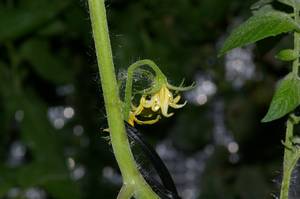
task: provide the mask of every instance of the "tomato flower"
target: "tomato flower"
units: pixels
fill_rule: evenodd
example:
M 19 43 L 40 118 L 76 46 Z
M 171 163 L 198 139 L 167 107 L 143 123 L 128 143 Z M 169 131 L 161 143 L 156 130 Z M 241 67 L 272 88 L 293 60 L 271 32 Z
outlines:
M 152 124 L 156 122 L 160 119 L 161 115 L 165 117 L 171 117 L 175 113 L 169 112 L 169 108 L 177 109 L 181 108 L 186 105 L 186 101 L 180 105 L 179 102 L 181 98 L 179 91 L 186 91 L 194 88 L 194 84 L 187 87 L 182 87 L 183 83 L 179 86 L 174 86 L 168 83 L 166 76 L 162 72 L 159 68 L 153 61 L 149 60 L 141 60 L 132 64 L 128 69 L 128 75 L 126 83 L 124 103 L 124 117 L 130 125 L 134 126 L 134 123 L 143 124 Z M 136 107 L 132 105 L 132 91 L 133 75 L 135 70 L 140 67 L 145 65 L 149 66 L 153 71 L 155 75 L 146 75 L 153 81 L 150 87 L 135 93 L 141 94 L 139 101 L 139 103 Z M 143 120 L 137 119 L 139 118 L 143 118 Z M 158 116 L 155 119 L 154 116 Z
M 181 95 L 177 95 L 174 99 L 172 92 L 168 89 L 167 85 L 162 85 L 159 91 L 158 92 L 151 95 L 144 95 L 141 97 L 139 106 L 137 107 L 136 114 L 139 115 L 145 109 L 150 109 L 154 112 L 158 112 L 160 110 L 162 115 L 165 117 L 170 117 L 175 113 L 168 113 L 169 106 L 175 109 L 183 108 L 182 107 L 186 105 L 186 101 L 182 104 L 178 104 L 179 100 L 181 99 Z

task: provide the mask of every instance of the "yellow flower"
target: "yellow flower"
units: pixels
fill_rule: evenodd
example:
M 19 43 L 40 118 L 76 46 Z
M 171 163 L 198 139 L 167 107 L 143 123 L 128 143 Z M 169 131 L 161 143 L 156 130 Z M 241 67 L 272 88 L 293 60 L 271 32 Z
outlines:
M 159 91 L 153 94 L 149 95 L 143 95 L 140 100 L 140 104 L 139 105 L 134 112 L 134 115 L 140 115 L 143 111 L 145 109 L 150 109 L 154 112 L 158 112 L 160 110 L 162 115 L 166 117 L 170 117 L 175 113 L 168 113 L 169 106 L 175 109 L 182 108 L 187 103 L 185 102 L 182 104 L 178 104 L 179 101 L 181 97 L 182 96 L 178 95 L 174 98 L 172 93 L 168 88 L 166 84 L 163 84 L 159 90 Z
M 159 121 L 160 117 L 159 115 L 154 119 L 146 120 L 142 121 L 144 120 L 139 120 L 137 117 L 136 107 L 134 107 L 132 111 L 129 112 L 129 117 L 127 122 L 132 126 L 134 126 L 135 123 L 142 125 L 143 124 L 153 124 Z M 149 115 L 149 117 L 151 116 L 153 115 Z

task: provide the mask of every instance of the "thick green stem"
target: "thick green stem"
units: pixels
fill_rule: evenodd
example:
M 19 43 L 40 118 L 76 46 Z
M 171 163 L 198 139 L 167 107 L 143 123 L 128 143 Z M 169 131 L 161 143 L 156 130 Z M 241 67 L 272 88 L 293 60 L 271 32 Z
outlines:
M 295 148 L 291 140 L 293 137 L 294 123 L 293 121 L 290 117 L 287 122 L 287 124 L 285 142 L 284 160 L 283 167 L 283 177 L 281 186 L 280 199 L 288 199 L 292 172 L 299 158 L 299 152 L 295 150 Z M 294 49 L 295 53 L 299 54 L 300 52 L 300 34 L 296 32 L 294 34 Z M 292 72 L 296 75 L 298 76 L 299 70 L 299 58 L 298 58 L 293 61 L 293 65 Z M 299 11 L 296 5 L 294 7 L 294 19 L 297 24 L 299 24 L 300 20 L 299 19 Z
M 296 32 L 294 34 L 294 43 L 295 41 L 294 45 L 295 47 L 294 49 L 296 53 L 299 53 L 300 51 L 300 34 Z M 297 58 L 293 63 L 293 70 L 292 72 L 297 75 L 300 75 L 298 74 L 299 72 L 299 58 Z
M 300 122 L 299 117 L 295 118 L 296 117 L 292 114 L 288 120 L 287 123 L 286 133 L 285 144 L 284 142 L 285 148 L 284 157 L 283 172 L 283 176 L 281 188 L 280 199 L 288 199 L 290 186 L 292 174 L 294 169 L 295 168 L 300 157 L 300 149 L 299 147 L 294 145 L 293 141 L 293 137 L 294 125 Z
M 290 118 L 287 122 L 286 132 L 285 143 L 284 159 L 283 168 L 283 177 L 281 186 L 280 199 L 288 199 L 289 191 L 291 176 L 293 168 L 291 168 L 291 163 L 293 156 L 293 145 L 291 141 L 291 139 L 293 136 L 293 131 L 294 125 L 291 120 Z
M 283 167 L 283 177 L 281 186 L 280 199 L 288 199 L 289 195 L 289 191 L 292 173 L 294 169 L 299 158 L 299 150 L 294 147 L 292 142 L 294 126 L 294 122 L 292 118 L 288 118 L 287 124 L 285 142 L 284 160 Z M 295 53 L 299 54 L 300 52 L 300 35 L 297 31 L 294 34 L 294 49 Z M 299 70 L 299 58 L 298 58 L 293 61 L 293 65 L 292 72 L 296 75 L 298 76 Z M 295 4 L 294 6 L 294 19 L 297 24 L 299 24 L 300 23 L 299 16 L 299 10 Z
M 298 32 L 294 32 L 294 51 L 295 51 L 297 55 L 298 54 L 300 53 L 300 34 Z M 298 58 L 293 61 L 293 66 L 292 71 L 293 73 L 298 75 L 299 67 L 299 58 Z M 297 24 L 300 24 L 299 15 L 299 11 L 297 7 L 295 5 L 294 7 L 294 15 L 295 13 L 294 19 Z
M 107 23 L 105 5 L 104 0 L 88 0 L 92 27 L 95 44 L 98 66 L 100 74 L 103 93 L 108 123 L 110 131 L 111 142 L 115 156 L 121 171 L 124 185 L 131 185 L 137 198 L 141 198 L 140 195 L 144 195 L 143 199 L 154 199 L 158 197 L 152 190 L 141 175 L 138 169 L 131 151 L 125 130 L 122 112 L 122 107 L 119 96 L 117 83 L 112 56 L 112 53 L 109 35 Z

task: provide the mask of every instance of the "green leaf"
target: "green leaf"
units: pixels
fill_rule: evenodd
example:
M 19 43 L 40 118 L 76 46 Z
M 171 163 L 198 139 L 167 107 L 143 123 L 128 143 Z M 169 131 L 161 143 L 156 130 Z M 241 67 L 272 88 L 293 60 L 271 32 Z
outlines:
M 46 26 L 38 32 L 38 35 L 43 36 L 52 36 L 61 34 L 65 33 L 66 29 L 66 28 L 65 24 L 61 21 L 55 20 L 55 21 Z
M 68 83 L 72 81 L 72 74 L 73 76 L 72 70 L 69 70 L 66 63 L 58 55 L 54 56 L 47 42 L 43 40 L 31 39 L 23 44 L 20 49 L 20 53 L 23 59 L 29 62 L 30 64 L 37 73 L 39 75 L 43 78 L 56 84 L 63 84 Z
M 298 53 L 297 53 L 292 49 L 283 49 L 285 50 L 281 50 L 275 57 L 280 60 L 283 61 L 292 61 L 298 58 L 299 57 Z
M 262 122 L 269 122 L 280 118 L 284 116 L 295 109 L 300 103 L 300 80 L 298 76 L 292 73 L 289 73 L 288 75 L 279 82 L 278 88 L 277 88 L 268 111 L 266 115 L 262 120 Z
M 32 32 L 39 28 L 51 20 L 59 14 L 65 8 L 70 4 L 70 0 L 66 0 L 62 1 L 55 1 L 46 3 L 44 2 L 39 3 L 36 5 L 29 8 L 25 7 L 21 7 L 12 9 L 10 9 L 3 7 L 0 8 L 0 42 L 16 39 Z
M 258 14 L 251 17 L 249 19 L 234 30 L 224 43 L 223 47 L 218 55 L 220 56 L 224 55 L 226 52 L 234 48 L 239 47 L 250 44 L 268 37 L 278 35 L 282 33 L 293 31 L 293 30 L 300 31 L 300 26 L 296 23 L 293 20 L 289 15 L 282 12 L 276 11 L 272 11 L 268 12 L 259 12 Z

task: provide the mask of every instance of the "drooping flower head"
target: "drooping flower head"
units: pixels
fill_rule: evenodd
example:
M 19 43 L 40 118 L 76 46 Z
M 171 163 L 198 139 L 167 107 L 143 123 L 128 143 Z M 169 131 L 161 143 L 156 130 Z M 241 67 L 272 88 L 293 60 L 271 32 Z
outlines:
M 183 82 L 179 87 L 171 85 L 168 81 L 166 77 L 155 63 L 150 60 L 140 60 L 131 65 L 128 70 L 128 78 L 126 83 L 125 100 L 125 118 L 127 118 L 127 122 L 133 126 L 135 123 L 140 124 L 152 124 L 157 122 L 162 116 L 166 117 L 170 117 L 175 113 L 169 112 L 169 108 L 177 109 L 182 108 L 187 102 L 179 103 L 181 97 L 179 93 L 181 91 L 186 91 L 191 89 L 195 86 L 193 85 L 187 87 L 183 87 Z M 138 101 L 138 105 L 134 106 L 131 102 L 132 82 L 133 71 L 139 67 L 144 65 L 148 65 L 156 74 L 152 76 L 153 81 L 152 85 L 148 88 L 143 90 Z

